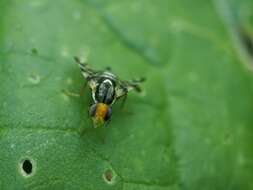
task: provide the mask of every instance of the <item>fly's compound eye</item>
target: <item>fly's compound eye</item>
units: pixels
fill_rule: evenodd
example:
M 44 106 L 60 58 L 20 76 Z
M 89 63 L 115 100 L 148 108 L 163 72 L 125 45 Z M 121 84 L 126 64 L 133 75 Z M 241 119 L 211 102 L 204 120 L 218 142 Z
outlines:
M 90 107 L 89 112 L 90 117 L 94 117 L 96 113 L 97 105 L 98 104 L 94 104 Z
M 108 109 L 104 119 L 106 121 L 110 120 L 110 119 L 112 115 L 112 110 L 109 106 Z

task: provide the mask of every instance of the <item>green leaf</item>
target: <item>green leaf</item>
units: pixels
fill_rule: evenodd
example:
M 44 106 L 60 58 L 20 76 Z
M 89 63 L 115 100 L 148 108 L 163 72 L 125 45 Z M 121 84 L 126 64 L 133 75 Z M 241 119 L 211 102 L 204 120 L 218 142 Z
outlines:
M 252 53 L 252 11 L 240 17 L 242 7 L 252 4 L 250 0 L 237 1 L 215 0 L 211 1 L 185 0 L 158 1 L 144 0 L 117 1 L 113 0 L 102 1 L 96 0 L 71 1 L 27 0 L 1 0 L 0 5 L 0 174 L 0 189 L 34 189 L 38 190 L 51 189 L 83 189 L 92 190 L 119 189 L 130 190 L 205 189 L 253 189 L 253 168 L 252 137 L 253 112 Z M 124 109 L 120 109 L 120 101 L 113 106 L 113 117 L 107 128 L 93 128 L 87 113 L 88 107 L 92 102 L 90 90 L 87 89 L 82 97 L 68 96 L 65 91 L 78 93 L 85 82 L 78 67 L 73 60 L 73 56 L 78 56 L 83 59 L 87 59 L 93 69 L 102 69 L 108 66 L 123 80 L 143 76 L 149 79 L 143 84 L 144 96 L 130 92 Z

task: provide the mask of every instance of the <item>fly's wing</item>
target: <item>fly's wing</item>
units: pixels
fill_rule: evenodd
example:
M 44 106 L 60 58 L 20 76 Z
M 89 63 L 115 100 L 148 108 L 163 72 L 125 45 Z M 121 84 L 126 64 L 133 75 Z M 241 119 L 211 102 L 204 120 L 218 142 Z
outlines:
M 137 79 L 128 81 L 120 81 L 119 85 L 118 86 L 117 88 L 116 86 L 116 95 L 117 99 L 118 99 L 126 95 L 129 91 L 134 90 L 139 93 L 143 92 L 142 91 L 140 87 L 140 84 L 145 81 L 145 78 L 139 78 L 141 79 Z
M 91 69 L 90 69 L 86 63 L 82 63 L 78 57 L 74 57 L 75 60 L 77 64 L 78 64 L 82 74 L 84 77 L 84 78 L 88 80 L 88 81 L 95 76 L 96 72 L 95 72 Z
M 97 85 L 98 85 L 97 81 L 98 79 L 97 74 L 98 73 L 88 67 L 88 65 L 84 63 L 82 63 L 78 57 L 74 57 L 75 60 L 77 64 L 78 64 L 82 74 L 86 80 L 87 80 L 88 84 L 94 93 L 95 90 Z

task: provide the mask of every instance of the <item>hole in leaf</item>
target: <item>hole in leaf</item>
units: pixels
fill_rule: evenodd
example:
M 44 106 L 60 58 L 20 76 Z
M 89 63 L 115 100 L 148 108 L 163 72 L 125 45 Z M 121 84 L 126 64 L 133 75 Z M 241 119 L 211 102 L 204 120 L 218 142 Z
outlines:
M 103 177 L 106 183 L 111 185 L 112 184 L 115 182 L 115 173 L 110 169 L 108 169 L 104 172 Z
M 33 168 L 31 161 L 29 160 L 25 160 L 23 163 L 22 167 L 24 172 L 29 175 L 30 174 L 32 173 L 32 166 Z
M 26 159 L 21 162 L 21 167 L 20 165 L 21 169 L 21 173 L 24 175 L 22 176 L 29 176 L 33 174 L 34 166 L 33 167 L 33 163 L 30 159 Z

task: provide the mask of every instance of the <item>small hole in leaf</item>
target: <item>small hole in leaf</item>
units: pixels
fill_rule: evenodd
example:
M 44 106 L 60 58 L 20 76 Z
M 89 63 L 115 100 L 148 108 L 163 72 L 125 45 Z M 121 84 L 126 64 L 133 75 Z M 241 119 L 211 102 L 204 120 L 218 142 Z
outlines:
M 21 169 L 21 173 L 24 175 L 22 176 L 29 176 L 33 174 L 33 169 L 34 171 L 33 167 L 33 163 L 30 159 L 26 159 L 21 162 L 21 167 L 20 165 Z
M 106 183 L 111 184 L 113 184 L 115 176 L 114 175 L 113 171 L 109 169 L 105 171 L 103 175 L 103 177 Z
M 25 160 L 23 163 L 22 167 L 24 172 L 29 175 L 32 173 L 32 166 L 33 168 L 31 161 L 29 160 Z

